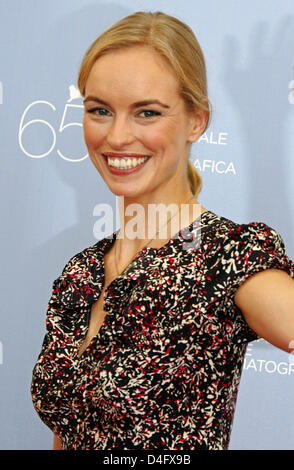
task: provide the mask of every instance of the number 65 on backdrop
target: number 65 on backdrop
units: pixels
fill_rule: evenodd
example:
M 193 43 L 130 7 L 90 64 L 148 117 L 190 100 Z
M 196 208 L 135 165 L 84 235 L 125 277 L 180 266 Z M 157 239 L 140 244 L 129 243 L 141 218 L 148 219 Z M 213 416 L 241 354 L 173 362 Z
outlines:
M 58 127 L 57 132 L 54 126 L 49 121 L 42 118 L 42 114 L 48 114 L 49 109 L 56 113 L 56 107 L 51 102 L 44 100 L 36 100 L 28 105 L 21 116 L 18 134 L 18 139 L 19 145 L 24 154 L 31 158 L 39 159 L 47 156 L 56 149 L 57 154 L 64 160 L 75 163 L 83 161 L 88 157 L 87 153 L 80 155 L 75 155 L 68 153 L 66 142 L 65 138 L 70 142 L 82 143 L 82 136 L 72 128 L 77 127 L 82 128 L 82 113 L 84 108 L 82 104 L 74 104 L 67 102 L 64 107 L 62 115 L 59 122 L 56 127 Z M 37 144 L 37 146 L 44 147 L 44 142 L 46 142 L 46 148 L 32 149 L 31 147 Z M 71 97 L 68 101 L 80 97 L 71 92 Z M 30 115 L 37 112 L 37 118 L 30 119 Z M 44 130 L 47 134 L 45 139 Z M 71 86 L 70 90 L 75 87 Z

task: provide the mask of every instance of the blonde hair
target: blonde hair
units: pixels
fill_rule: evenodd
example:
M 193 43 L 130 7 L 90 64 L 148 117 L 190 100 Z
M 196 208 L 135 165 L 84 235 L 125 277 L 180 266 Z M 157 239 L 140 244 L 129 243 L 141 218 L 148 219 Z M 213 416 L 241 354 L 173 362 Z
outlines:
M 207 81 L 205 60 L 200 46 L 191 28 L 176 18 L 160 12 L 137 12 L 120 20 L 100 35 L 92 44 L 87 51 L 81 64 L 78 79 L 78 85 L 81 95 L 84 96 L 87 79 L 94 64 L 99 57 L 117 49 L 139 45 L 150 46 L 169 62 L 178 80 L 180 87 L 180 94 L 184 101 L 188 112 L 196 110 L 205 110 L 208 114 L 209 119 L 203 132 L 204 133 L 209 125 L 211 114 L 210 103 L 207 96 Z M 189 158 L 187 168 L 187 176 L 192 193 L 197 197 L 202 187 L 202 178 Z

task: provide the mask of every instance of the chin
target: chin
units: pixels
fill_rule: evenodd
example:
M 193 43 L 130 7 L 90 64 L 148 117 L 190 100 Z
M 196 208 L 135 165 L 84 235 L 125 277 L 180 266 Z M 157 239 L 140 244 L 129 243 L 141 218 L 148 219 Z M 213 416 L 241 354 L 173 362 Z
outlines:
M 110 188 L 111 192 L 117 196 L 122 196 L 126 198 L 134 199 L 139 198 L 140 194 L 141 193 L 135 192 L 133 192 L 121 190 L 115 190 Z

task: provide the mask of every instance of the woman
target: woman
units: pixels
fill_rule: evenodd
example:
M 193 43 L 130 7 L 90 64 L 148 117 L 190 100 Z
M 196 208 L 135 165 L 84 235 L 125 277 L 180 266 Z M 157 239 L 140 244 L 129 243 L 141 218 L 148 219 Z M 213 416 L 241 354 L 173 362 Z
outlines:
M 125 211 L 121 210 L 121 229 L 74 256 L 66 265 L 60 277 L 55 280 L 47 312 L 47 329 L 41 352 L 34 369 L 31 389 L 34 405 L 41 418 L 54 432 L 54 449 L 227 449 L 242 366 L 247 343 L 261 337 L 287 352 L 294 335 L 294 266 L 285 253 L 283 242 L 278 233 L 263 223 L 237 224 L 202 207 L 196 199 L 201 188 L 201 178 L 189 160 L 190 146 L 206 131 L 210 115 L 204 57 L 193 32 L 177 19 L 164 14 L 139 12 L 123 19 L 100 36 L 87 51 L 81 66 L 78 84 L 85 103 L 84 136 L 92 162 L 112 192 L 124 201 Z M 163 223 L 150 215 L 151 204 L 172 207 L 169 220 Z M 123 235 L 131 222 L 133 204 L 139 205 L 136 237 Z M 172 221 L 185 209 L 186 218 L 175 231 Z M 164 236 L 156 238 L 163 224 L 167 230 Z M 200 210 L 197 218 L 194 208 Z

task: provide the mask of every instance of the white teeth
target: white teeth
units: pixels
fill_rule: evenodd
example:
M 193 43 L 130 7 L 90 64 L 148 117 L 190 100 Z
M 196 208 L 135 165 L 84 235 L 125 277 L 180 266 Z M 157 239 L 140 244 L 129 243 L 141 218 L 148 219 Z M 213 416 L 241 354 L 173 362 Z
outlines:
M 133 168 L 137 166 L 147 160 L 148 157 L 143 157 L 138 159 L 136 158 L 109 158 L 108 156 L 107 160 L 109 165 L 116 168 L 123 169 L 128 169 Z

